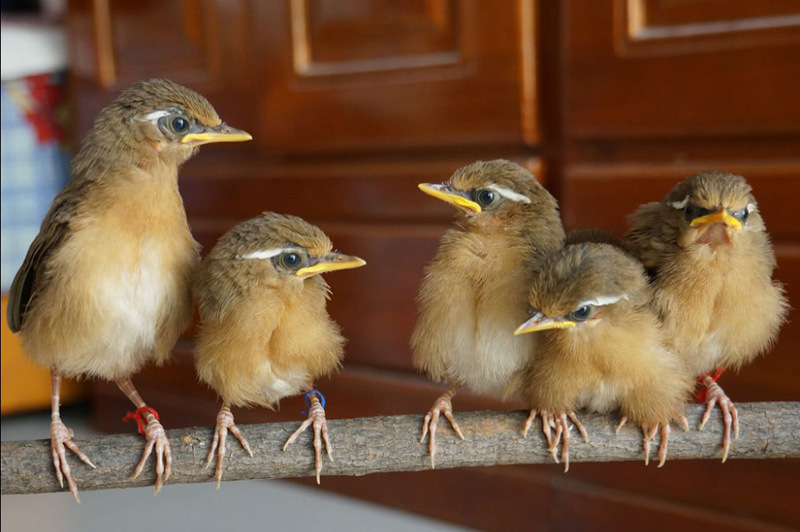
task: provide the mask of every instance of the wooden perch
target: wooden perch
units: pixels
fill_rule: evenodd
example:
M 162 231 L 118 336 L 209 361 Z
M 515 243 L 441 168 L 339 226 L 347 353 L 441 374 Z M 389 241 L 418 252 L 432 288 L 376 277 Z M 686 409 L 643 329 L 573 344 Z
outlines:
M 422 415 L 328 420 L 335 462 L 324 459 L 323 476 L 338 475 L 360 476 L 372 473 L 425 470 L 431 468 L 426 444 L 419 444 Z M 541 423 L 538 418 L 526 440 L 521 437 L 520 429 L 527 416 L 525 411 L 455 413 L 466 440 L 458 439 L 445 421 L 439 424 L 436 469 L 514 464 L 553 463 L 541 432 Z M 249 458 L 235 439 L 229 437 L 224 481 L 313 476 L 313 452 L 309 430 L 283 453 L 282 445 L 298 424 L 298 423 L 240 425 L 255 454 Z M 732 443 L 730 459 L 800 458 L 800 402 L 739 404 L 740 437 Z M 155 477 L 151 458 L 143 474 L 137 480 L 129 480 L 145 442 L 138 434 L 120 434 L 74 440 L 98 467 L 94 471 L 71 454 L 69 460 L 80 491 L 152 485 Z M 2 442 L 2 495 L 61 491 L 54 475 L 48 440 Z M 641 430 L 628 425 L 615 435 L 616 417 L 583 413 L 578 415 L 590 435 L 590 443 L 586 445 L 573 429 L 570 448 L 570 462 L 643 461 Z M 173 470 L 167 484 L 213 482 L 214 466 L 204 470 L 205 459 L 212 437 L 212 428 L 169 429 L 168 434 L 172 448 Z M 696 430 L 704 405 L 692 404 L 685 411 L 691 428 L 688 433 L 674 426 L 670 437 L 667 467 L 670 461 L 685 459 L 721 459 L 722 423 L 718 409 L 702 432 Z M 652 445 L 651 468 L 655 459 L 656 445 Z

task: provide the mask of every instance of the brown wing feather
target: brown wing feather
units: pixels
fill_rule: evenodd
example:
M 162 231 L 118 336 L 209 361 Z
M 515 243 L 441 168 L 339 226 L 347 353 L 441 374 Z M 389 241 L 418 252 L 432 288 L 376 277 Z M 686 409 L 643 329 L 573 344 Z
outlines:
M 48 257 L 60 246 L 68 234 L 70 222 L 75 212 L 77 206 L 87 187 L 77 184 L 73 181 L 55 198 L 49 212 L 45 217 L 39 232 L 30 247 L 23 263 L 16 275 L 11 285 L 7 310 L 7 321 L 12 332 L 18 332 L 21 328 L 29 305 L 41 281 L 40 277 Z

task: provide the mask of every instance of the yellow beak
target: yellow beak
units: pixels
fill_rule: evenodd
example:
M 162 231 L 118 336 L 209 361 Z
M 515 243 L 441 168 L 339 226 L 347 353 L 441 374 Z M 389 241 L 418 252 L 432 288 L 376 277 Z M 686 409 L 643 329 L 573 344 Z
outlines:
M 181 143 L 198 145 L 210 143 L 223 142 L 236 142 L 252 140 L 252 136 L 245 131 L 230 127 L 223 123 L 213 128 L 208 128 L 204 131 L 196 133 L 190 133 L 186 135 L 181 139 Z
M 575 322 L 562 318 L 552 318 L 545 316 L 541 313 L 537 312 L 529 319 L 521 325 L 515 330 L 514 335 L 518 335 L 550 329 L 570 328 L 576 326 Z
M 366 265 L 366 261 L 358 257 L 336 253 L 332 253 L 324 257 L 319 258 L 315 263 L 296 271 L 294 275 L 301 276 L 309 276 L 331 271 L 349 269 L 360 267 Z
M 729 214 L 726 209 L 721 208 L 716 211 L 707 215 L 695 218 L 690 223 L 690 227 L 695 228 L 702 225 L 717 223 L 721 223 L 736 230 L 740 230 L 743 227 L 740 221 Z
M 425 193 L 463 209 L 473 212 L 478 213 L 482 210 L 479 204 L 470 200 L 461 193 L 452 191 L 444 184 L 430 184 L 424 183 L 418 185 L 418 188 Z

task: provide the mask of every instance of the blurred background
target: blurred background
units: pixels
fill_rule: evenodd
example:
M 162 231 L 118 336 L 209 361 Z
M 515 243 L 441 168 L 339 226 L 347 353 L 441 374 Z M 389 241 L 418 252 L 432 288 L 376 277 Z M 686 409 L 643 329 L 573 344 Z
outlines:
M 334 293 L 329 308 L 349 339 L 344 370 L 317 386 L 327 395 L 329 418 L 424 413 L 442 390 L 413 371 L 408 344 L 416 313 L 414 295 L 424 269 L 453 217 L 450 208 L 419 193 L 416 183 L 444 181 L 458 167 L 478 159 L 508 158 L 529 167 L 558 199 L 567 229 L 598 227 L 622 236 L 628 214 L 643 202 L 660 200 L 675 183 L 704 168 L 743 174 L 751 183 L 775 245 L 779 267 L 775 276 L 785 284 L 794 310 L 800 298 L 800 112 L 800 3 L 792 0 L 361 0 L 94 0 L 3 2 L 2 51 L 2 288 L 5 293 L 50 202 L 67 177 L 68 156 L 100 110 L 127 85 L 142 78 L 166 77 L 202 92 L 229 124 L 254 134 L 252 143 L 206 147 L 182 169 L 180 186 L 192 230 L 206 251 L 232 225 L 267 209 L 299 215 L 324 228 L 337 248 L 366 258 L 369 267 L 328 277 Z M 349 477 L 325 477 L 313 495 L 330 492 L 479 530 L 564 530 L 649 529 L 758 530 L 800 527 L 800 460 L 745 461 L 671 461 L 661 470 L 638 463 L 574 464 L 566 476 L 558 466 L 510 466 Z M 219 405 L 215 395 L 197 382 L 192 365 L 191 330 L 178 345 L 171 366 L 147 369 L 133 379 L 144 398 L 158 409 L 167 428 L 212 424 Z M 800 325 L 793 310 L 774 350 L 737 374 L 726 373 L 721 383 L 734 401 L 800 401 Z M 2 425 L 44 411 L 41 437 L 47 437 L 48 373 L 31 368 L 2 319 Z M 131 432 L 121 419 L 130 404 L 112 383 L 74 383 L 64 398 L 93 431 Z M 302 397 L 283 400 L 280 412 L 236 410 L 238 423 L 299 420 Z M 460 392 L 453 402 L 456 411 L 523 407 Z M 408 526 L 435 526 L 427 519 Z M 440 445 L 456 444 L 445 433 Z M 311 486 L 308 479 L 290 485 Z

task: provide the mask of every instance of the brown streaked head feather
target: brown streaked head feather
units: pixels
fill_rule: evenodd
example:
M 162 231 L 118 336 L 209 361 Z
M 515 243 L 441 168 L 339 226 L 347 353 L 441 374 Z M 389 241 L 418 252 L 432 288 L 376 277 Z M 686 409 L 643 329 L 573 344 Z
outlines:
M 679 183 L 669 192 L 664 200 L 666 204 L 678 203 L 688 197 L 689 201 L 702 208 L 711 209 L 721 207 L 733 210 L 745 208 L 749 202 L 755 205 L 756 201 L 751 192 L 751 187 L 742 176 L 724 172 L 714 171 L 705 171 L 696 174 Z
M 491 232 L 499 230 L 522 233 L 531 244 L 536 252 L 555 249 L 563 245 L 564 233 L 556 200 L 536 179 L 527 169 L 516 163 L 502 159 L 487 161 L 478 161 L 458 169 L 446 183 L 454 190 L 463 192 L 476 191 L 495 185 L 514 194 L 527 198 L 517 200 L 501 197 L 492 205 L 479 213 L 459 213 L 456 222 L 467 229 Z
M 291 245 L 305 248 L 312 257 L 322 257 L 331 251 L 332 244 L 328 236 L 319 228 L 296 216 L 280 214 L 272 212 L 265 212 L 260 215 L 240 223 L 223 236 L 212 251 L 209 256 L 232 258 L 259 251 Z
M 277 289 L 288 284 L 300 285 L 302 280 L 277 269 L 271 259 L 261 260 L 244 258 L 252 254 L 280 248 L 296 248 L 307 253 L 309 258 L 320 258 L 331 252 L 332 243 L 322 230 L 298 217 L 270 212 L 265 212 L 260 215 L 240 223 L 223 235 L 211 251 L 203 260 L 195 275 L 194 284 L 194 293 L 202 318 L 207 321 L 220 321 L 234 303 L 254 286 L 267 284 Z M 315 279 L 310 281 L 319 285 L 321 289 L 327 291 L 327 285 L 318 275 Z
M 649 297 L 647 280 L 641 264 L 615 246 L 596 243 L 581 243 L 567 246 L 545 258 L 540 268 L 534 275 L 529 297 L 530 306 L 550 317 L 563 316 L 577 309 L 582 301 L 604 298 L 619 298 L 633 305 L 640 305 L 645 303 Z

